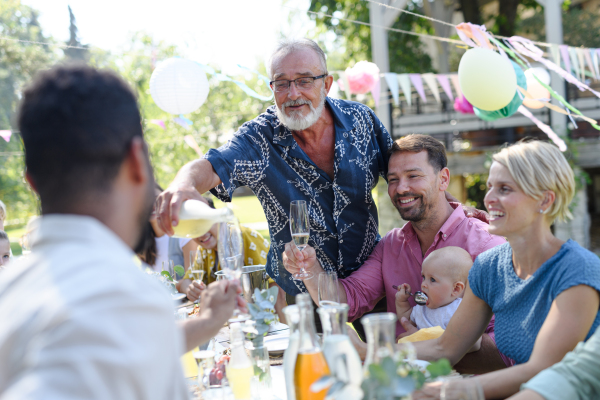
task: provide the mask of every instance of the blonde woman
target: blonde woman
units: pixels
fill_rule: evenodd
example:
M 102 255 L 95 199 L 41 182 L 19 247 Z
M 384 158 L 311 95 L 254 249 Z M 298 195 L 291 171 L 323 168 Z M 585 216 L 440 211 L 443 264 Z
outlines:
M 485 398 L 505 398 L 517 392 L 520 386 L 541 371 L 558 362 L 581 341 L 592 335 L 600 321 L 600 262 L 597 256 L 570 240 L 566 242 L 552 235 L 551 226 L 556 219 L 564 220 L 571 217 L 568 207 L 574 195 L 575 187 L 573 172 L 563 154 L 553 145 L 539 141 L 519 143 L 503 149 L 493 157 L 487 184 L 489 189 L 484 201 L 491 218 L 488 232 L 507 238 L 508 243 L 496 247 L 478 256 L 470 272 L 468 285 L 463 300 L 441 338 L 416 344 L 418 359 L 430 360 L 446 357 L 455 365 L 480 337 L 494 313 L 496 342 L 499 351 L 516 361 L 515 366 L 476 377 L 449 383 L 446 392 L 446 399 L 459 398 L 460 392 L 474 386 L 482 387 Z M 426 386 L 417 398 L 439 398 L 441 384 Z

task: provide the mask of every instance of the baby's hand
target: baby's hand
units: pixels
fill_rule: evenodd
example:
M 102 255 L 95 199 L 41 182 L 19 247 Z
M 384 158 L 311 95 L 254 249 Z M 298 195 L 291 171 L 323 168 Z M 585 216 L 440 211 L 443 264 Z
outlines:
M 400 305 L 406 305 L 402 303 L 404 303 L 408 302 L 408 298 L 410 297 L 411 289 L 410 285 L 406 283 L 405 283 L 398 287 L 398 291 L 395 295 L 395 302 L 397 306 Z

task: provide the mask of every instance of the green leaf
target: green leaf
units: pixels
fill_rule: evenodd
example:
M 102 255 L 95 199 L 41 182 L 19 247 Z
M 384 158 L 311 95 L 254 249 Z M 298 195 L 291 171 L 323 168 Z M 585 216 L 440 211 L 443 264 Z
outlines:
M 382 385 L 387 386 L 390 384 L 390 378 L 386 373 L 384 369 L 379 365 L 375 364 L 370 364 L 368 370 L 369 368 L 369 372 L 370 376 L 374 378 L 382 384 Z
M 173 281 L 173 280 L 169 272 L 167 271 L 162 271 L 161 274 L 162 275 L 166 277 L 169 281 Z
M 386 357 L 381 360 L 381 366 L 385 372 L 389 377 L 395 377 L 397 373 L 396 374 L 397 368 L 396 364 L 394 361 L 391 357 Z
M 415 389 L 420 389 L 423 385 L 425 383 L 426 379 L 425 375 L 419 370 L 414 370 L 411 374 L 415 382 Z
M 433 362 L 425 368 L 427 369 L 431 376 L 431 379 L 435 379 L 436 377 L 448 375 L 452 372 L 452 368 L 450 363 L 447 359 L 443 358 Z
M 255 366 L 257 365 L 253 366 L 254 370 L 254 375 L 256 376 L 260 376 L 263 372 L 263 370 L 257 366 Z
M 176 265 L 174 268 L 175 271 L 177 275 L 182 276 L 186 275 L 185 274 L 185 269 L 180 265 Z
M 395 396 L 402 397 L 407 395 L 411 393 L 415 390 L 416 383 L 412 376 L 408 376 L 404 378 L 399 376 L 395 376 L 393 383 L 393 393 Z

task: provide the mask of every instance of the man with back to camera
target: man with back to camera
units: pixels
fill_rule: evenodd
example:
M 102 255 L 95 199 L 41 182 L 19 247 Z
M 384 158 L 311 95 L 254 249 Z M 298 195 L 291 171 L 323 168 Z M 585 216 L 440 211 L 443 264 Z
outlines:
M 189 393 L 178 356 L 211 339 L 231 315 L 241 291 L 236 283 L 225 281 L 209 286 L 202 298 L 200 317 L 175 325 L 172 299 L 159 282 L 143 272 L 135 262 L 133 251 L 148 220 L 154 201 L 154 181 L 135 96 L 127 84 L 114 73 L 79 65 L 57 67 L 41 73 L 24 92 L 19 111 L 18 124 L 25 148 L 26 179 L 40 196 L 42 216 L 36 220 L 31 254 L 0 275 L 0 399 L 188 399 Z
M 348 320 L 355 320 L 370 310 L 379 299 L 386 296 L 388 312 L 396 313 L 395 300 L 398 292 L 393 286 L 401 287 L 403 283 L 408 283 L 413 291 L 420 290 L 422 279 L 421 267 L 424 259 L 436 249 L 451 246 L 463 248 L 474 260 L 479 254 L 504 242 L 503 238 L 489 234 L 487 224 L 475 218 L 466 217 L 458 203 L 448 203 L 445 194 L 450 178 L 445 149 L 442 143 L 430 136 L 413 134 L 401 138 L 394 142 L 389 154 L 388 181 L 388 195 L 404 221 L 410 221 L 401 228 L 393 229 L 381 240 L 365 263 L 348 277 L 338 281 L 340 301 L 349 305 Z M 513 361 L 499 352 L 495 346 L 494 323 L 492 322 L 482 337 L 481 350 L 467 355 L 457 364 L 456 369 L 464 373 L 479 373 L 491 371 L 513 365 Z M 313 248 L 307 246 L 301 253 L 294 245 L 287 245 L 284 257 L 284 266 L 291 273 L 295 273 L 302 267 L 316 275 L 323 271 Z M 413 333 L 417 330 L 405 317 L 396 325 L 396 335 L 402 334 L 406 331 Z M 318 281 L 308 279 L 305 283 L 313 299 L 318 299 Z M 364 343 L 354 339 L 355 345 L 364 358 L 366 350 Z M 416 305 L 412 297 L 408 300 L 412 307 Z

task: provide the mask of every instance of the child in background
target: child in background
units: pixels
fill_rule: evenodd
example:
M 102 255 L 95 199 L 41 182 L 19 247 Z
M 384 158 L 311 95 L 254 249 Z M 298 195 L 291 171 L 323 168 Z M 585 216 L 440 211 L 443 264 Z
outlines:
M 425 306 L 419 305 L 412 307 L 408 301 L 411 291 L 410 285 L 406 283 L 398 287 L 395 299 L 397 316 L 399 320 L 404 317 L 410 320 L 412 324 L 421 329 L 439 326 L 443 329 L 446 328 L 452 316 L 462 301 L 470 268 L 474 264 L 468 252 L 459 247 L 449 246 L 434 251 L 423 261 L 422 268 L 423 281 L 420 289 L 429 297 Z M 478 350 L 481 339 L 476 344 L 470 351 Z
M 10 243 L 7 233 L 0 229 L 0 270 L 4 268 L 9 263 L 11 256 L 10 247 Z
M 3 231 L 4 231 L 4 226 L 7 216 L 6 207 L 4 203 L 0 200 L 0 230 Z

